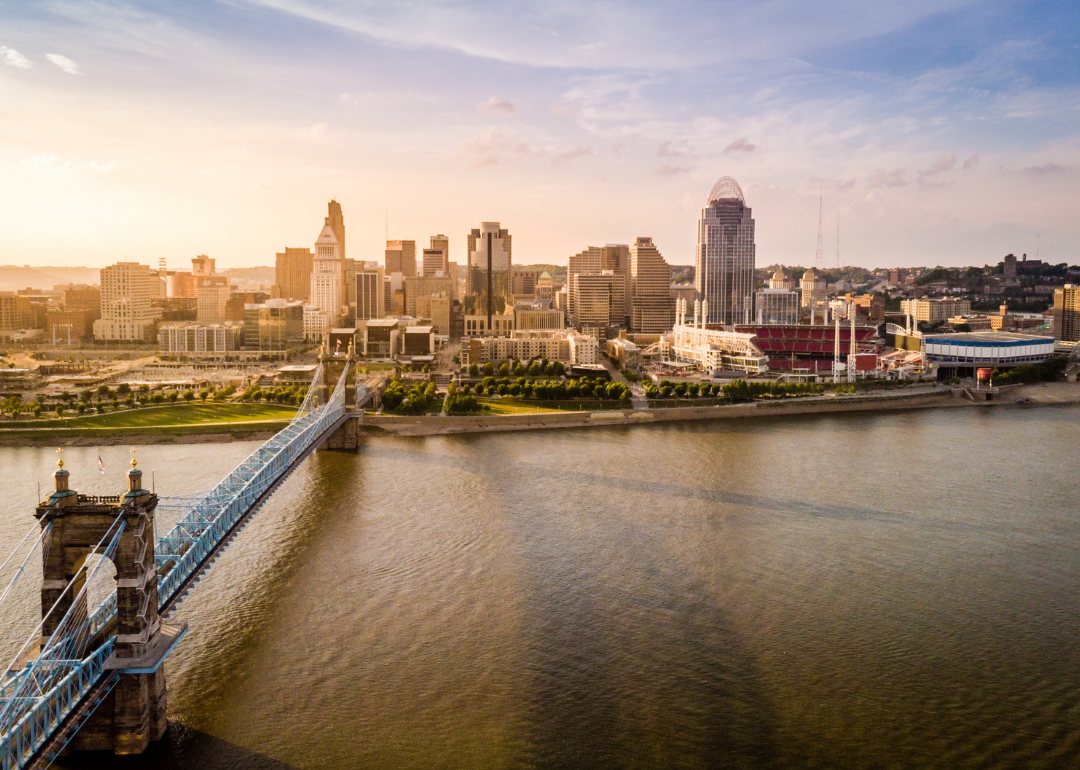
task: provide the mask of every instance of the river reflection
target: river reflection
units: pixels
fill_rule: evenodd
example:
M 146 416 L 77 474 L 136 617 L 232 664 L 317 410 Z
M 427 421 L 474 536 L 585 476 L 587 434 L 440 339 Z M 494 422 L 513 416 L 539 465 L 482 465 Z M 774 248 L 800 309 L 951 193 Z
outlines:
M 957 410 L 449 437 L 368 439 L 357 454 L 318 453 L 289 479 L 177 611 L 192 628 L 168 664 L 171 730 L 167 739 L 143 757 L 71 756 L 58 764 L 64 768 L 116 768 L 599 767 L 1056 767 L 1080 765 L 1080 560 L 1077 556 L 1080 453 L 1076 409 Z M 155 468 L 158 494 L 207 488 L 250 451 L 252 444 L 143 447 L 141 467 Z M 0 470 L 26 480 L 5 489 L 0 538 L 23 533 L 35 496 L 30 480 L 47 479 L 55 454 L 33 449 L 1 449 Z M 97 478 L 94 448 L 66 452 L 74 487 L 106 492 L 122 483 L 121 451 L 104 448 L 112 477 Z

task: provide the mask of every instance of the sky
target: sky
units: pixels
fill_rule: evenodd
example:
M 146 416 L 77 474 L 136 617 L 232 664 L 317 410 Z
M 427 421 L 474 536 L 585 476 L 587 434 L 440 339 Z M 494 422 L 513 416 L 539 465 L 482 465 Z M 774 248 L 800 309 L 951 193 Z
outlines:
M 1080 264 L 1080 2 L 909 0 L 903 3 L 692 0 L 571 2 L 560 0 L 346 2 L 342 0 L 0 1 L 0 264 L 103 266 L 122 259 L 182 268 L 203 252 L 225 267 L 272 265 L 276 251 L 315 243 L 331 196 L 343 205 L 349 258 L 381 260 L 386 236 L 425 243 L 437 232 L 450 236 L 451 259 L 464 264 L 466 235 L 481 221 L 498 221 L 512 233 L 515 264 L 560 263 L 585 247 L 651 236 L 671 264 L 692 264 L 698 217 L 715 180 L 729 174 L 739 182 L 756 221 L 757 264 L 813 264 L 822 210 L 824 265 L 839 263 L 874 267 L 997 263 L 1009 252 Z

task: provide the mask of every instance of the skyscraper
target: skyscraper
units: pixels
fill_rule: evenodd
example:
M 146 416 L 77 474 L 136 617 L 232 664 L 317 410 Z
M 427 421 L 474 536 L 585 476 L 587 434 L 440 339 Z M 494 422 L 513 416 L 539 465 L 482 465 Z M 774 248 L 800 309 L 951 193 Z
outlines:
M 328 204 L 328 211 L 327 222 L 333 231 L 338 243 L 338 258 L 340 262 L 341 277 L 345 304 L 348 304 L 347 292 L 348 282 L 348 277 L 346 273 L 346 255 L 345 228 L 341 206 L 334 198 Z
M 742 190 L 733 178 L 726 176 L 715 182 L 699 220 L 695 262 L 695 286 L 702 301 L 709 303 L 706 323 L 728 325 L 752 322 L 755 261 L 754 225 L 751 209 L 746 206 Z
M 120 262 L 100 270 L 101 300 L 101 318 L 93 323 L 94 337 L 98 340 L 151 340 L 156 316 L 151 305 L 152 283 L 156 278 L 148 266 L 130 262 Z
M 416 248 L 416 241 L 408 240 L 386 241 L 386 249 L 384 255 L 384 260 L 386 274 L 401 273 L 404 277 L 417 275 Z
M 652 238 L 638 237 L 629 247 L 629 260 L 631 279 L 630 298 L 631 331 L 639 333 L 658 334 L 668 332 L 673 328 L 675 311 L 674 300 L 671 291 L 671 268 L 653 243 Z
M 615 298 L 615 306 L 623 308 L 629 315 L 630 305 L 629 293 L 631 284 L 629 246 L 625 244 L 608 244 L 602 247 L 589 247 L 575 255 L 570 256 L 568 262 L 568 278 L 574 274 L 589 275 L 601 275 L 605 270 L 623 278 L 622 283 L 615 282 L 616 290 L 621 286 L 624 296 Z M 615 318 L 611 322 L 618 325 L 628 325 L 628 318 Z
M 300 301 L 305 301 L 309 300 L 311 282 L 310 277 L 313 271 L 313 253 L 311 249 L 286 247 L 284 252 L 276 253 L 274 295 L 287 300 Z
M 327 322 L 331 326 L 336 323 L 342 312 L 345 296 L 342 279 L 343 269 L 339 246 L 328 216 L 323 228 L 315 244 L 309 303 L 326 315 Z
M 449 241 L 446 235 L 439 234 L 430 237 L 430 249 L 423 250 L 423 256 L 422 271 L 425 276 L 433 275 L 441 269 L 444 275 L 449 275 Z
M 480 228 L 471 230 L 467 240 L 468 261 L 467 294 L 476 297 L 476 309 L 479 314 L 488 314 L 490 287 L 491 311 L 497 315 L 502 312 L 510 296 L 510 276 L 512 265 L 511 237 L 507 229 L 502 229 L 499 222 L 480 222 Z

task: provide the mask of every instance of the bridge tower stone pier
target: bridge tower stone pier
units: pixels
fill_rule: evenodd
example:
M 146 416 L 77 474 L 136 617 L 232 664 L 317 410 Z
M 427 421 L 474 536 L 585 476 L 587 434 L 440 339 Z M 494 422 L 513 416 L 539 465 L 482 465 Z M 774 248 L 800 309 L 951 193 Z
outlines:
M 186 624 L 166 625 L 159 616 L 158 577 L 154 551 L 155 537 L 154 514 L 159 498 L 142 486 L 142 475 L 133 457 L 126 493 L 113 496 L 81 495 L 69 487 L 70 478 L 61 461 L 55 476 L 55 490 L 34 512 L 42 527 L 53 524 L 44 553 L 41 598 L 45 638 L 54 634 L 63 615 L 73 607 L 77 618 L 87 618 L 86 595 L 80 595 L 88 575 L 87 559 L 94 554 L 100 541 L 107 547 L 118 516 L 124 524 L 112 559 L 116 572 L 116 618 L 90 637 L 87 652 L 99 647 L 115 633 L 115 648 L 105 667 L 118 672 L 117 685 L 73 738 L 70 747 L 76 750 L 111 750 L 118 755 L 143 753 L 151 741 L 161 739 L 166 729 L 167 690 L 162 662 L 186 631 Z
M 352 342 L 350 342 L 347 354 L 343 356 L 330 354 L 328 344 L 324 344 L 319 360 L 323 367 L 322 381 L 319 386 L 319 394 L 321 403 L 327 402 L 346 366 L 350 368 L 344 384 L 346 413 L 352 415 L 357 411 L 357 356 Z M 357 449 L 359 445 L 359 429 L 358 420 L 349 418 L 318 448 L 322 450 L 348 451 Z

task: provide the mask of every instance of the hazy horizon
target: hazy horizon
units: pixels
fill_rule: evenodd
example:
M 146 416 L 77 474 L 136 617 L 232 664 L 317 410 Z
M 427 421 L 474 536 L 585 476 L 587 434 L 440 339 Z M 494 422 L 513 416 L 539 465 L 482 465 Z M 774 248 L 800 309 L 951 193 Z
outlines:
M 698 215 L 716 178 L 730 174 L 741 184 L 756 221 L 757 264 L 813 264 L 817 240 L 819 191 L 823 191 L 823 246 L 825 266 L 835 266 L 837 215 L 840 219 L 840 262 L 865 267 L 992 265 L 1009 252 L 1074 264 L 1080 261 L 1077 185 L 1080 180 L 1080 7 L 1067 3 L 952 0 L 873 8 L 839 2 L 570 4 L 529 2 L 359 6 L 335 0 L 206 0 L 171 7 L 109 0 L 91 5 L 56 3 L 0 8 L 1 167 L 7 182 L 0 193 L 0 263 L 102 267 L 122 259 L 179 269 L 204 252 L 224 269 L 272 265 L 276 251 L 313 245 L 332 196 L 343 205 L 349 258 L 381 261 L 385 236 L 426 244 L 433 233 L 449 235 L 452 260 L 465 263 L 465 236 L 481 221 L 500 221 L 513 235 L 514 263 L 562 263 L 584 247 L 651 236 L 671 264 L 691 263 Z

